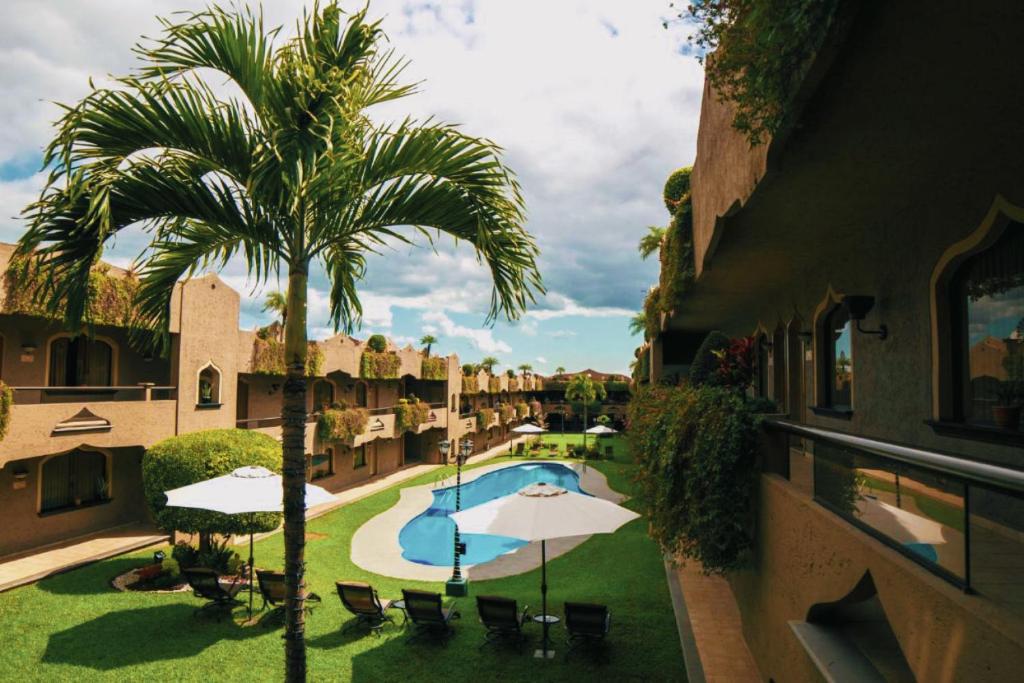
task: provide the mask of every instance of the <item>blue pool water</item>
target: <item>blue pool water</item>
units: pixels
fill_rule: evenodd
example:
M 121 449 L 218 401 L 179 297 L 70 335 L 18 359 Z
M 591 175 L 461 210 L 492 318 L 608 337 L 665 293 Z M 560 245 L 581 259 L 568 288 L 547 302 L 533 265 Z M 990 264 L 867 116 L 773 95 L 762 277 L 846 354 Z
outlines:
M 439 566 L 451 566 L 453 562 L 453 544 L 455 525 L 449 516 L 455 510 L 455 488 L 450 487 L 433 491 L 433 503 L 428 509 L 411 520 L 400 531 L 399 540 L 404 558 L 415 563 Z M 498 470 L 483 475 L 461 487 L 461 504 L 463 510 L 515 492 L 532 483 L 541 482 L 557 485 L 570 491 L 586 493 L 580 489 L 578 475 L 570 467 L 555 463 L 528 463 Z M 466 543 L 466 552 L 461 561 L 465 564 L 477 564 L 484 563 L 527 544 L 523 541 L 508 537 L 483 534 L 461 534 L 461 540 Z

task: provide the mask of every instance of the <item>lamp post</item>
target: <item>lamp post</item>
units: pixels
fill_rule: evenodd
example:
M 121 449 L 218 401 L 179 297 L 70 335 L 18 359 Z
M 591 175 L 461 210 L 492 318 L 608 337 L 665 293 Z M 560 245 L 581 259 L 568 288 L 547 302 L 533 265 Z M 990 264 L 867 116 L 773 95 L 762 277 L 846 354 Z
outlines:
M 446 584 L 446 594 L 450 596 L 461 597 L 468 594 L 468 581 L 461 575 L 461 555 L 465 554 L 465 544 L 461 542 L 457 524 L 454 529 L 454 551 L 453 574 Z M 461 508 L 461 467 L 473 451 L 473 441 L 466 439 L 461 442 L 461 446 L 456 455 L 457 472 L 456 487 L 455 512 L 459 512 Z

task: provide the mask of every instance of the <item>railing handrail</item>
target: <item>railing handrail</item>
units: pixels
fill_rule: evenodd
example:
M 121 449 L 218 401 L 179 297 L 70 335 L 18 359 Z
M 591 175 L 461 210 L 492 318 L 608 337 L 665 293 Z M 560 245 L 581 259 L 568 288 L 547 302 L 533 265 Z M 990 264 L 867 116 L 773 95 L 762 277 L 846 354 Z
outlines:
M 176 386 L 160 386 L 144 384 L 138 384 L 134 385 L 110 386 L 103 385 L 89 386 L 14 386 L 8 387 L 14 391 L 47 391 L 78 392 L 87 393 L 101 391 L 125 391 L 132 390 L 136 391 L 151 390 L 167 390 L 176 389 Z
M 836 431 L 813 427 L 780 419 L 765 419 L 765 426 L 799 436 L 817 439 L 838 445 L 866 451 L 908 464 L 958 477 L 967 481 L 1018 492 L 1024 492 L 1024 472 L 996 465 L 968 460 L 953 456 Z

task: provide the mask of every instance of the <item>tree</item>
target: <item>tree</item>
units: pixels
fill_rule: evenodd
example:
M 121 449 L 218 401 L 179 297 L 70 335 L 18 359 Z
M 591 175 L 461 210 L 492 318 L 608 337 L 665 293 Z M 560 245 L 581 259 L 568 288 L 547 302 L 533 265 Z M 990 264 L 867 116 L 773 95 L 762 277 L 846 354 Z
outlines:
M 648 232 L 640 240 L 638 244 L 638 250 L 643 260 L 645 260 L 655 253 L 659 252 L 666 229 L 667 228 L 655 226 L 648 226 Z
M 430 358 L 431 349 L 432 345 L 438 342 L 437 338 L 428 334 L 421 337 L 420 342 L 421 344 L 425 345 L 425 356 Z
M 263 312 L 271 311 L 275 313 L 280 321 L 282 329 L 286 326 L 287 320 L 287 299 L 283 293 L 275 290 L 267 293 L 264 304 L 262 308 Z
M 539 251 L 524 227 L 524 205 L 518 183 L 495 144 L 436 121 L 378 124 L 365 113 L 369 107 L 411 95 L 415 88 L 399 81 L 405 62 L 384 46 L 379 22 L 367 21 L 365 9 L 347 14 L 332 0 L 303 16 L 294 38 L 280 42 L 277 29 L 265 30 L 261 15 L 244 8 L 213 8 L 163 21 L 162 36 L 137 46 L 143 67 L 105 87 L 95 87 L 77 104 L 67 107 L 43 159 L 51 171 L 39 200 L 25 210 L 30 225 L 17 250 L 41 274 L 38 296 L 74 330 L 89 322 L 89 269 L 123 228 L 141 224 L 152 238 L 140 256 L 141 280 L 133 302 L 135 339 L 169 349 L 169 311 L 176 282 L 206 268 L 218 268 L 236 256 L 260 285 L 284 269 L 287 275 L 282 445 L 286 592 L 286 680 L 305 680 L 304 579 L 307 293 L 310 268 L 322 267 L 328 280 L 331 324 L 350 333 L 363 313 L 355 284 L 364 276 L 366 255 L 392 240 L 409 244 L 443 234 L 469 243 L 492 274 L 493 288 L 487 322 L 502 316 L 514 321 L 544 288 L 536 263 Z M 224 80 L 232 82 L 237 96 L 219 97 Z
M 518 368 L 524 377 L 530 374 L 533 369 L 531 364 L 526 363 L 518 365 Z
M 566 369 L 562 366 L 558 366 L 555 370 L 555 374 L 558 375 L 563 375 L 566 371 Z
M 487 356 L 480 361 L 479 365 L 482 369 L 486 370 L 488 374 L 492 374 L 493 369 L 496 364 L 500 363 L 498 359 L 492 356 Z
M 595 382 L 586 374 L 582 373 L 575 376 L 568 382 L 565 392 L 566 400 L 583 402 L 583 444 L 586 448 L 587 437 L 586 432 L 588 421 L 588 415 L 589 405 L 596 401 L 602 401 L 608 396 L 604 384 L 600 382 Z
M 630 319 L 628 328 L 631 335 L 643 334 L 645 335 L 647 324 L 646 312 L 642 310 L 637 313 Z

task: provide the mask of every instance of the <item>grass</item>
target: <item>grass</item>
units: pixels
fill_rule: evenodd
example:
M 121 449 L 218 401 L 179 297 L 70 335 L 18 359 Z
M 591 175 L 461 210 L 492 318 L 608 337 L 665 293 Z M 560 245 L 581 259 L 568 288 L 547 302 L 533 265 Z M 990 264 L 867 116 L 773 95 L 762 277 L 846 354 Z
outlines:
M 539 612 L 540 569 L 518 576 L 471 583 L 471 596 L 457 601 L 463 617 L 455 623 L 457 634 L 446 647 L 427 643 L 406 645 L 403 629 L 388 626 L 380 638 L 340 629 L 349 618 L 333 590 L 335 579 L 370 580 L 385 599 L 399 596 L 401 587 L 419 587 L 443 592 L 443 584 L 390 579 L 363 571 L 349 561 L 350 540 L 357 527 L 398 501 L 400 487 L 432 482 L 437 473 L 433 472 L 310 521 L 308 530 L 325 536 L 307 543 L 308 586 L 324 598 L 307 621 L 308 662 L 311 680 L 534 681 L 577 680 L 684 680 L 683 663 L 660 552 L 646 534 L 643 518 L 630 523 L 613 535 L 596 535 L 570 553 L 548 562 L 549 604 L 557 615 L 566 599 L 607 603 L 613 614 L 609 663 L 592 665 L 584 656 L 544 663 L 506 648 L 477 649 L 484 639 L 472 594 L 507 595 Z M 282 629 L 240 625 L 245 610 L 236 610 L 234 620 L 194 619 L 192 610 L 202 603 L 189 593 L 159 595 L 115 592 L 108 584 L 114 576 L 146 561 L 152 550 L 107 560 L 0 595 L 0 620 L 5 636 L 0 671 L 18 672 L 18 680 L 231 680 L 278 681 L 283 673 Z M 629 492 L 632 467 L 618 458 L 591 464 L 605 473 L 612 488 Z M 280 567 L 283 552 L 280 534 L 256 543 L 257 566 Z M 552 631 L 559 654 L 564 653 L 564 630 L 556 628 Z M 531 647 L 539 641 L 539 629 L 530 624 Z

